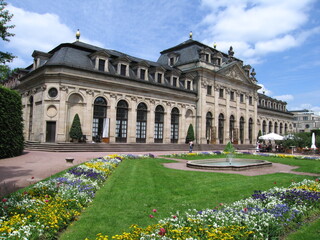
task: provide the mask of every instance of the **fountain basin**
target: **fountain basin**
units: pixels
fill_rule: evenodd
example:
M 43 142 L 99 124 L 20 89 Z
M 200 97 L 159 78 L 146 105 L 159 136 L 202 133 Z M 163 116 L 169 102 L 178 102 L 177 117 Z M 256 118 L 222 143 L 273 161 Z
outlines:
M 212 159 L 198 160 L 188 161 L 187 163 L 187 167 L 192 168 L 202 169 L 215 170 L 229 170 L 238 171 L 252 169 L 256 168 L 271 167 L 272 163 L 267 161 L 254 159 L 239 159 L 235 158 L 234 160 L 233 158 L 231 163 L 225 159 Z

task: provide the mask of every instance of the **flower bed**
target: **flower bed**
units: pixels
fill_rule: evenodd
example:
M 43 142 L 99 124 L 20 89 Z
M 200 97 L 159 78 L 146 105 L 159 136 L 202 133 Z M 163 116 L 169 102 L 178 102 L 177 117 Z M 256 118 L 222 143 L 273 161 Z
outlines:
M 112 239 L 142 239 L 146 240 L 157 239 L 167 240 L 172 239 L 187 239 L 191 240 L 200 239 L 278 239 L 285 232 L 298 226 L 308 217 L 314 215 L 319 215 L 320 205 L 320 185 L 318 179 L 314 181 L 310 180 L 305 180 L 299 183 L 292 183 L 290 187 L 286 188 L 273 188 L 268 191 L 257 191 L 249 198 L 225 205 L 221 204 L 213 209 L 195 210 L 190 210 L 183 214 L 177 213 L 168 218 L 159 221 L 158 224 L 152 225 L 145 228 L 141 228 L 136 225 L 131 225 L 131 231 L 118 235 L 113 236 Z M 96 240 L 108 239 L 108 237 L 100 233 L 97 236 Z
M 71 169 L 61 176 L 47 181 L 39 182 L 23 193 L 13 193 L 7 198 L 3 198 L 0 203 L 0 239 L 56 239 L 57 233 L 66 227 L 79 216 L 81 212 L 92 200 L 96 192 L 126 155 L 110 155 L 105 157 L 93 159 L 83 164 Z

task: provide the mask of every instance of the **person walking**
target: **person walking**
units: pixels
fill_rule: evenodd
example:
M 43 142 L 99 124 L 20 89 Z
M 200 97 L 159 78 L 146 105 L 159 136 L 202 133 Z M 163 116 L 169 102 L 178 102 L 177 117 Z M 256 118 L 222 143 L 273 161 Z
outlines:
M 193 144 L 194 146 L 193 141 L 190 141 L 189 144 L 189 153 L 192 153 L 193 149 Z

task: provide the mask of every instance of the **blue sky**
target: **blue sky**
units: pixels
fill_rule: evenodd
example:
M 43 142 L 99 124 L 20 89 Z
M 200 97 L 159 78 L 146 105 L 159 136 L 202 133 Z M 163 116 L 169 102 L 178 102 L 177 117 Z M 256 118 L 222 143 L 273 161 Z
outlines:
M 34 50 L 49 51 L 61 43 L 75 41 L 75 34 L 78 28 L 81 33 L 80 41 L 123 52 L 130 55 L 150 60 L 157 61 L 161 51 L 174 46 L 188 39 L 190 30 L 193 32 L 193 39 L 211 46 L 216 43 L 217 49 L 226 52 L 232 44 L 236 57 L 242 59 L 245 64 L 249 64 L 255 69 L 258 82 L 267 95 L 288 102 L 288 110 L 307 109 L 320 112 L 320 0 L 173 0 L 57 0 L 53 1 L 45 0 L 7 0 L 8 5 L 7 9 L 14 14 L 11 23 L 16 25 L 12 32 L 16 34 L 9 42 L 0 42 L 1 49 L 11 52 L 18 57 L 10 66 L 15 67 L 26 67 L 33 62 L 31 55 Z

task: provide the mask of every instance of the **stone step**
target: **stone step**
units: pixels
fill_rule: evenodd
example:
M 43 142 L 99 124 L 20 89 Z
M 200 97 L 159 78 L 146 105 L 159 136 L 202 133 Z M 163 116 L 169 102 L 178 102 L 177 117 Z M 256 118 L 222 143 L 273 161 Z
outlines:
M 121 143 L 117 144 L 99 143 L 46 143 L 28 142 L 28 140 L 25 144 L 25 150 L 39 151 L 56 152 L 135 152 L 158 151 L 188 151 L 189 149 L 188 144 L 144 144 L 140 143 L 134 144 L 127 144 Z M 195 144 L 194 151 L 210 151 L 223 150 L 225 147 L 225 145 L 215 144 Z M 235 148 L 239 150 L 247 150 L 255 147 L 252 145 L 234 145 Z

